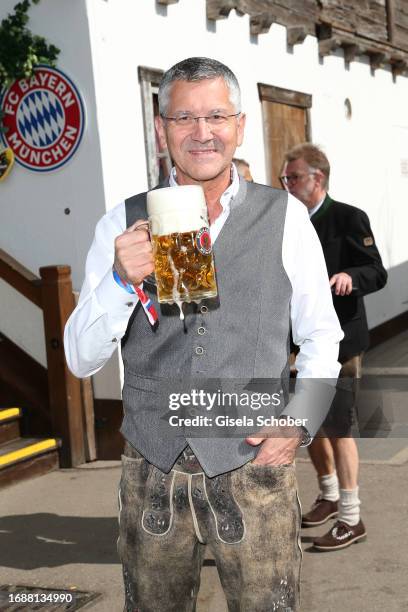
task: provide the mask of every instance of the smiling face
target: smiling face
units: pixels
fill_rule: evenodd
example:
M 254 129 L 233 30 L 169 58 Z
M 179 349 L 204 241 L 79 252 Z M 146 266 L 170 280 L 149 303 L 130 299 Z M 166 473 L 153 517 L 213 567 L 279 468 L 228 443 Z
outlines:
M 229 176 L 232 158 L 237 147 L 242 143 L 245 123 L 245 116 L 241 114 L 237 117 L 231 117 L 222 125 L 211 126 L 203 119 L 198 119 L 192 127 L 178 125 L 173 121 L 168 121 L 158 118 L 156 124 L 161 146 L 167 146 L 176 168 L 178 184 L 186 184 L 205 183 L 225 176 Z M 204 117 L 217 113 L 224 115 L 231 115 L 237 112 L 231 102 L 229 89 L 223 78 L 216 78 L 197 81 L 174 81 L 171 87 L 168 107 L 165 112 L 167 117 L 176 117 L 186 114 L 196 117 Z

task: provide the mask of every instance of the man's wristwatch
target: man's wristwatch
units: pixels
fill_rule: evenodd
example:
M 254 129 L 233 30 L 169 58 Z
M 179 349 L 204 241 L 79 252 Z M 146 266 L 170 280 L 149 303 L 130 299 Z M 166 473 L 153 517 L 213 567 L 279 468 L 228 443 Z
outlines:
M 299 428 L 302 432 L 302 438 L 301 442 L 299 446 L 301 447 L 305 447 L 309 445 L 312 441 L 313 439 L 309 432 L 308 431 L 304 426 L 300 426 Z
M 303 447 L 307 446 L 311 443 L 313 439 L 308 430 L 304 426 L 300 425 L 295 425 L 296 429 L 301 433 L 301 441 L 299 445 L 299 447 Z

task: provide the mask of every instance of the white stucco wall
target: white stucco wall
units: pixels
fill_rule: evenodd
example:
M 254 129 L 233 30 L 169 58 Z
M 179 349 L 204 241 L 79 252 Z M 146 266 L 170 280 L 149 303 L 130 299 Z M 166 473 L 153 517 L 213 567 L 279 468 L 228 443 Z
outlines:
M 401 175 L 401 160 L 408 160 L 408 78 L 398 77 L 394 83 L 389 69 L 379 70 L 372 74 L 367 58 L 354 62 L 346 69 L 341 53 L 319 60 L 316 37 L 308 37 L 303 44 L 287 49 L 285 28 L 274 24 L 269 33 L 255 38 L 249 36 L 249 16 L 238 17 L 233 10 L 229 18 L 212 23 L 206 21 L 205 0 L 181 0 L 176 4 L 165 7 L 148 0 L 136 3 L 132 0 L 123 0 L 114 3 L 89 0 L 91 33 L 107 206 L 112 206 L 128 194 L 140 191 L 147 187 L 140 90 L 137 80 L 138 65 L 165 69 L 185 57 L 195 55 L 212 56 L 229 65 L 237 75 L 242 87 L 244 108 L 247 113 L 247 131 L 240 155 L 249 160 L 255 180 L 264 183 L 266 179 L 261 107 L 256 84 L 260 82 L 313 94 L 311 118 L 313 140 L 324 147 L 332 163 L 331 195 L 336 198 L 363 208 L 368 213 L 386 267 L 391 269 L 389 285 L 382 291 L 366 298 L 370 328 L 406 310 L 408 284 L 402 282 L 401 273 L 407 273 L 407 268 L 392 269 L 408 261 L 408 243 L 405 238 L 408 216 L 408 176 Z M 344 102 L 348 97 L 352 105 L 352 119 L 346 119 Z M 121 150 L 120 165 L 115 153 Z
M 66 263 L 72 266 L 74 284 L 77 289 L 82 281 L 84 261 L 92 235 L 95 219 L 102 215 L 105 209 L 100 153 L 89 39 L 88 19 L 84 0 L 43 0 L 37 5 L 32 6 L 29 13 L 30 19 L 28 26 L 33 33 L 44 36 L 61 50 L 57 66 L 72 79 L 82 95 L 86 110 L 86 124 L 82 141 L 76 153 L 66 164 L 56 171 L 40 173 L 28 170 L 16 164 L 6 181 L 0 184 L 1 203 L 0 212 L 0 239 L 3 248 L 24 265 L 38 274 L 38 267 L 53 264 Z M 2 0 L 0 7 L 0 19 L 6 16 L 16 3 L 16 0 Z M 69 215 L 63 214 L 66 207 L 72 211 Z
M 401 173 L 401 160 L 408 160 L 408 78 L 400 77 L 394 83 L 389 70 L 379 70 L 373 75 L 367 60 L 353 62 L 347 70 L 340 54 L 319 60 L 316 38 L 309 37 L 291 50 L 287 48 L 285 27 L 273 25 L 268 34 L 250 38 L 248 16 L 239 17 L 232 10 L 229 19 L 207 23 L 205 0 L 182 0 L 166 8 L 151 0 L 43 0 L 31 10 L 30 28 L 62 48 L 58 66 L 73 79 L 85 101 L 87 116 L 86 130 L 79 150 L 67 165 L 55 172 L 39 174 L 17 167 L 1 186 L 0 237 L 3 247 L 35 273 L 39 266 L 54 263 L 69 263 L 73 270 L 74 288 L 79 289 L 82 281 L 85 258 L 96 221 L 103 213 L 129 195 L 147 189 L 147 177 L 138 65 L 164 69 L 187 56 L 202 55 L 214 57 L 229 65 L 239 77 L 243 94 L 243 105 L 248 117 L 245 141 L 238 155 L 249 160 L 255 180 L 265 182 L 266 177 L 261 107 L 256 86 L 260 82 L 312 94 L 311 124 L 313 140 L 324 147 L 332 163 L 331 196 L 363 208 L 368 214 L 386 266 L 391 269 L 389 284 L 385 289 L 366 299 L 370 326 L 375 326 L 407 309 L 408 242 L 405 236 L 408 223 L 408 177 Z M 96 377 L 96 394 L 100 397 L 116 397 L 118 393 L 118 362 L 115 356 L 109 370 Z M 10 10 L 16 0 L 3 0 L 0 9 L 0 19 Z M 350 98 L 353 112 L 351 120 L 345 119 L 344 98 Z M 65 207 L 72 209 L 68 217 L 63 212 Z
M 1 247 L 37 275 L 39 267 L 54 264 L 69 264 L 72 268 L 74 289 L 79 289 L 82 283 L 85 258 L 92 238 L 96 220 L 106 211 L 93 79 L 86 0 L 42 0 L 39 4 L 31 7 L 28 27 L 36 34 L 44 36 L 61 50 L 58 61 L 58 67 L 71 78 L 81 93 L 85 105 L 86 121 L 82 142 L 74 156 L 58 170 L 44 173 L 37 173 L 15 165 L 7 180 L 0 184 L 0 237 Z M 42 312 L 9 287 L 0 284 L 1 311 L 0 330 L 41 363 L 46 364 L 42 324 Z M 99 381 L 95 380 L 97 397 L 120 397 L 117 359 L 116 355 L 113 360 L 115 373 L 110 379 L 111 394 L 105 394 L 106 389 L 102 382 L 102 396 L 99 392 Z M 2 0 L 0 7 L 0 19 L 4 18 L 15 5 L 17 0 Z M 63 213 L 66 208 L 70 209 L 70 215 Z M 21 314 L 21 323 L 16 324 Z

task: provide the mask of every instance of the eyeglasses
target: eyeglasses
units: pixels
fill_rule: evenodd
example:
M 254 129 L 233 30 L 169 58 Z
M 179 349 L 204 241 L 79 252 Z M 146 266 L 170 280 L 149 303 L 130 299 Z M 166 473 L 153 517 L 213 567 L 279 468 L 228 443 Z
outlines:
M 310 173 L 298 174 L 284 175 L 279 177 L 281 181 L 284 185 L 288 185 L 290 181 L 291 182 L 297 182 L 298 180 L 303 178 L 307 176 L 311 176 L 316 174 L 316 172 L 308 172 Z
M 207 124 L 208 125 L 213 128 L 222 127 L 228 123 L 229 118 L 238 116 L 242 113 L 238 112 L 240 113 L 230 114 L 214 113 L 207 116 L 196 117 L 191 114 L 186 113 L 175 117 L 170 117 L 162 116 L 162 120 L 163 119 L 167 121 L 174 122 L 174 125 L 178 128 L 192 128 L 198 123 L 200 119 L 204 119 Z

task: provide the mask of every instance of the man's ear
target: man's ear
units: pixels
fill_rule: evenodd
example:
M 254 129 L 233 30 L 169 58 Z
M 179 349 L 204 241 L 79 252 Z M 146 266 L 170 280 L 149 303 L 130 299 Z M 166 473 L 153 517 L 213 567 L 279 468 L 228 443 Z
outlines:
M 239 116 L 238 121 L 238 127 L 237 142 L 237 146 L 239 146 L 242 144 L 244 137 L 244 132 L 246 120 L 246 115 L 243 113 Z
M 155 124 L 155 126 L 159 141 L 161 151 L 162 150 L 167 149 L 167 142 L 165 129 L 163 120 L 161 116 L 157 116 L 154 118 Z
M 320 189 L 321 187 L 322 189 L 325 181 L 325 176 L 320 170 L 316 170 L 315 172 L 315 176 L 318 181 Z

